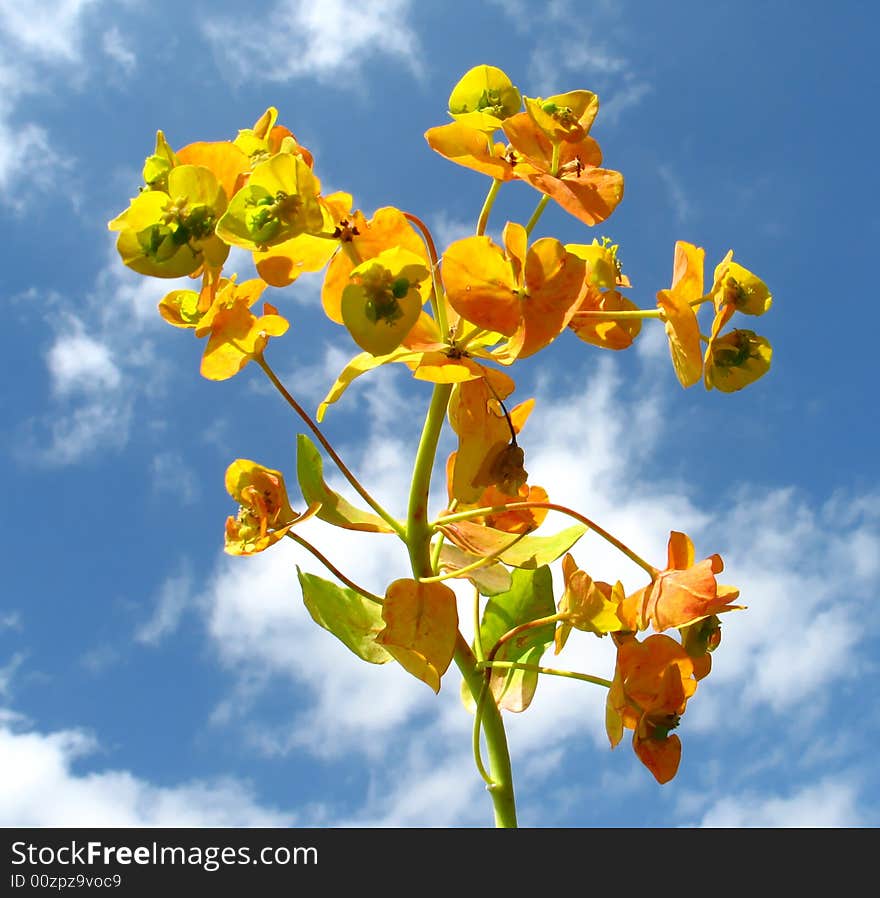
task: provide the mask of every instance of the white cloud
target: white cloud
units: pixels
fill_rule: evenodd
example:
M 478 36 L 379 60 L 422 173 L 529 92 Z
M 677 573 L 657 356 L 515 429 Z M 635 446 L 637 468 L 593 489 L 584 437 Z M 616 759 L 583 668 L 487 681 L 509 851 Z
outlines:
M 168 787 L 157 786 L 125 770 L 110 769 L 88 773 L 77 773 L 72 766 L 99 749 L 95 740 L 82 730 L 69 729 L 46 733 L 35 730 L 22 718 L 7 711 L 0 711 L 0 769 L 5 773 L 0 791 L 0 826 L 31 827 L 81 827 L 100 826 L 123 827 L 222 827 L 245 826 L 270 827 L 295 825 L 297 821 L 289 814 L 260 805 L 246 785 L 232 778 L 207 781 L 191 781 Z
M 33 121 L 19 121 L 17 115 L 20 104 L 27 95 L 45 90 L 56 70 L 66 71 L 69 83 L 81 80 L 86 20 L 90 12 L 101 0 L 45 0 L 36 13 L 33 7 L 10 0 L 0 0 L 0 58 L 15 59 L 15 65 L 6 65 L 0 60 L 0 202 L 16 210 L 24 210 L 29 192 L 49 189 L 72 169 L 75 161 L 58 153 L 52 148 L 52 140 L 44 127 Z M 17 190 L 9 189 L 19 174 L 26 170 L 28 177 L 20 182 Z
M 339 0 L 326 0 L 319 4 L 303 0 L 278 0 L 268 12 L 256 19 L 249 13 L 240 17 L 208 21 L 204 26 L 204 32 L 224 61 L 224 71 L 232 70 L 240 80 L 286 81 L 303 77 L 325 81 L 354 76 L 362 65 L 372 57 L 386 56 L 398 60 L 414 73 L 421 72 L 419 41 L 409 22 L 410 0 L 365 0 L 355 5 Z M 260 65 L 254 68 L 253 60 L 259 57 Z M 356 82 L 351 81 L 346 86 L 356 87 Z
M 8 662 L 2 667 L 0 667 L 0 696 L 7 699 L 11 693 L 12 682 L 18 670 L 27 656 L 21 652 L 16 652 Z
M 154 610 L 151 618 L 138 628 L 135 635 L 136 641 L 150 645 L 156 645 L 164 638 L 176 630 L 184 613 L 192 603 L 193 588 L 191 571 L 188 563 L 183 563 L 178 572 L 167 578 L 163 583 L 154 602 Z
M 726 827 L 793 828 L 812 827 L 833 828 L 875 825 L 866 819 L 860 806 L 858 785 L 847 779 L 828 777 L 817 783 L 800 788 L 785 796 L 769 794 L 765 792 L 748 792 L 719 799 L 704 814 L 700 822 L 700 826 L 717 828 Z
M 64 62 L 72 63 L 80 60 L 85 16 L 90 9 L 100 4 L 100 0 L 42 0 L 38 11 L 15 0 L 0 0 L 0 34 L 16 46 L 18 51 L 53 63 Z
M 73 318 L 73 332 L 58 335 L 47 354 L 47 365 L 50 374 L 52 391 L 58 397 L 64 397 L 77 392 L 85 394 L 117 389 L 121 381 L 121 372 L 113 360 L 111 351 L 107 345 L 84 333 L 82 322 Z
M 105 53 L 119 65 L 126 74 L 131 74 L 137 66 L 137 59 L 128 42 L 118 27 L 113 26 L 102 34 L 102 47 Z

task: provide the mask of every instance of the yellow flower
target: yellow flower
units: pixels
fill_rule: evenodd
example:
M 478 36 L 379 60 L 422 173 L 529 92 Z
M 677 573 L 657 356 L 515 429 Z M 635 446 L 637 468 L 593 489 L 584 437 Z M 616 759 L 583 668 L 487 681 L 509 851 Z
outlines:
M 252 555 L 264 550 L 282 538 L 294 524 L 310 517 L 318 510 L 318 504 L 312 506 L 303 514 L 296 514 L 290 506 L 283 477 L 280 472 L 246 459 L 237 459 L 228 467 L 225 477 L 226 489 L 240 506 L 238 515 L 227 519 L 225 530 L 225 552 L 234 555 Z
M 719 338 L 711 340 L 706 352 L 704 382 L 707 389 L 716 388 L 723 392 L 731 392 L 738 391 L 766 374 L 770 367 L 772 358 L 772 347 L 767 339 L 750 330 L 737 329 Z
M 599 101 L 597 95 L 587 90 L 577 90 L 545 98 L 524 98 L 525 109 L 535 123 L 553 143 L 582 141 L 589 131 L 598 111 Z
M 226 209 L 226 195 L 213 173 L 206 168 L 194 165 L 178 165 L 167 171 L 167 190 L 145 190 L 132 200 L 129 208 L 107 224 L 109 229 L 121 232 L 116 245 L 124 264 L 141 274 L 169 278 L 195 274 L 204 266 L 219 271 L 230 250 L 215 233 L 215 225 Z
M 333 227 L 331 217 L 319 200 L 320 183 L 302 157 L 282 152 L 257 165 L 243 188 L 236 193 L 217 225 L 217 233 L 224 241 L 253 250 L 260 250 L 283 242 L 303 233 L 320 234 L 324 232 L 332 233 Z
M 220 278 L 218 283 L 207 283 L 200 293 L 188 290 L 173 291 L 164 297 L 159 306 L 160 315 L 175 327 L 193 329 L 197 337 L 209 337 L 200 367 L 203 377 L 214 380 L 228 379 L 240 371 L 250 360 L 263 351 L 270 336 L 279 336 L 285 333 L 289 325 L 273 306 L 264 303 L 264 314 L 258 318 L 250 310 L 267 286 L 261 279 L 250 279 L 239 284 L 233 279 Z

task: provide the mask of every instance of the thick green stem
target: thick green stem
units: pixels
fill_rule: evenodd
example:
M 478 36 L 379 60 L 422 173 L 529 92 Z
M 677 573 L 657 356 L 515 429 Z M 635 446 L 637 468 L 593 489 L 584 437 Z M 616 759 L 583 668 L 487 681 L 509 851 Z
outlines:
M 428 500 L 431 476 L 452 386 L 437 384 L 434 388 L 415 461 L 409 499 L 407 526 L 407 541 L 413 574 L 417 578 L 430 577 L 433 573 L 430 545 L 433 529 L 428 519 Z M 516 814 L 512 775 L 506 736 L 500 711 L 494 700 L 484 701 L 482 727 L 487 749 L 490 776 L 492 783 L 488 788 L 494 805 L 496 827 L 516 827 Z M 457 635 L 454 659 L 476 703 L 479 699 L 485 678 L 490 675 L 478 669 L 477 660 L 459 631 Z
M 410 490 L 406 530 L 406 536 L 413 573 L 417 577 L 430 577 L 433 573 L 430 551 L 430 542 L 433 529 L 428 522 L 428 501 L 431 477 L 438 444 L 452 387 L 448 384 L 437 384 L 434 389 L 416 456 Z

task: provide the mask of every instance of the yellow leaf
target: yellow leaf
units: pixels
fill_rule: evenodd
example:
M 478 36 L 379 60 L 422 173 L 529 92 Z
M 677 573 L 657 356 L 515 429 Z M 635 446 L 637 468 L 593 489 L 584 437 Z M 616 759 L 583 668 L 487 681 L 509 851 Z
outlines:
M 455 595 L 450 588 L 441 583 L 421 583 L 407 578 L 392 582 L 387 590 L 382 611 L 385 627 L 377 636 L 377 642 L 385 647 L 407 671 L 430 686 L 435 692 L 439 692 L 441 678 L 452 660 L 458 631 L 458 619 Z

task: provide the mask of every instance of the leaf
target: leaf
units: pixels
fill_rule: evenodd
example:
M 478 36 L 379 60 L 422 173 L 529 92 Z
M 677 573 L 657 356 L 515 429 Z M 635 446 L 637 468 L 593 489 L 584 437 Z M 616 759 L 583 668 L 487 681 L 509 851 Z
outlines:
M 556 611 L 549 566 L 543 565 L 534 570 L 513 570 L 510 591 L 491 598 L 485 608 L 480 630 L 483 648 L 487 655 L 500 637 L 517 626 L 534 620 L 553 615 Z M 538 675 L 536 671 L 499 669 L 492 671 L 490 686 L 500 707 L 515 712 L 526 710 L 533 697 L 537 686 Z M 524 632 L 501 646 L 495 657 L 499 661 L 504 660 L 537 665 L 549 644 L 553 641 L 555 625 L 550 623 Z
M 378 516 L 354 507 L 327 485 L 323 478 L 323 464 L 321 456 L 317 448 L 307 435 L 299 434 L 297 438 L 297 475 L 303 496 L 308 506 L 318 502 L 321 506 L 317 513 L 317 517 L 332 525 L 351 530 L 386 533 L 394 532 L 392 528 Z
M 585 525 L 577 524 L 551 536 L 543 537 L 526 535 L 498 556 L 499 560 L 514 567 L 532 570 L 556 560 L 576 543 L 587 530 Z M 452 524 L 440 525 L 440 530 L 457 546 L 467 552 L 480 557 L 496 552 L 511 541 L 511 534 L 466 521 L 461 521 Z
M 509 590 L 512 582 L 510 572 L 501 563 L 495 562 L 462 575 L 473 583 L 483 596 L 494 596 Z M 444 544 L 440 552 L 440 565 L 448 571 L 454 572 L 479 560 L 479 556 L 472 555 L 452 545 Z
M 409 579 L 399 579 L 389 585 L 381 613 L 386 625 L 376 640 L 410 673 L 430 686 L 435 692 L 439 692 L 441 678 L 451 662 L 458 633 L 458 617 L 455 593 L 442 583 L 422 583 Z
M 359 657 L 370 663 L 383 664 L 393 660 L 393 656 L 375 640 L 383 625 L 381 606 L 368 600 L 353 590 L 343 587 L 312 574 L 304 573 L 297 567 L 297 571 L 306 608 L 317 624 L 334 635 Z

